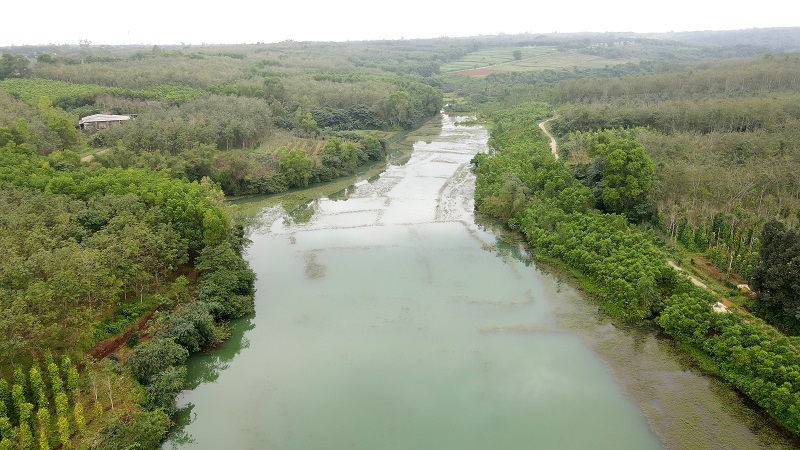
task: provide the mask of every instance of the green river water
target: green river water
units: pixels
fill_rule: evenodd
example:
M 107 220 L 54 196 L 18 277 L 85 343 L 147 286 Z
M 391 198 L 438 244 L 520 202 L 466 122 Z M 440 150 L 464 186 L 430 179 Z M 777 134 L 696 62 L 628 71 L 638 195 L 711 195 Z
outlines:
M 437 136 L 416 143 L 410 158 L 334 196 L 317 199 L 289 215 L 278 206 L 263 209 L 259 226 L 252 226 L 247 257 L 257 274 L 256 315 L 236 322 L 233 335 L 218 351 L 190 358 L 190 388 L 179 397 L 179 424 L 165 448 L 233 449 L 544 449 L 791 448 L 792 441 L 721 383 L 698 374 L 669 341 L 651 330 L 621 329 L 602 316 L 573 289 L 531 263 L 523 247 L 504 235 L 501 228 L 475 220 L 473 209 L 474 178 L 468 167 L 473 154 L 486 151 L 487 131 L 481 126 L 459 126 L 455 118 L 443 115 Z

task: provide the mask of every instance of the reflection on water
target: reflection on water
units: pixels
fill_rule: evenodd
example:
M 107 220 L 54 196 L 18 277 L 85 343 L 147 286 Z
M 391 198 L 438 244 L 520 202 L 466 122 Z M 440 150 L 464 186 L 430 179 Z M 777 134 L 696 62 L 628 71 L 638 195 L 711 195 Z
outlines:
M 230 322 L 230 337 L 212 352 L 207 353 L 189 359 L 187 363 L 188 374 L 187 383 L 187 389 L 191 390 L 204 383 L 213 383 L 218 379 L 220 372 L 228 368 L 230 361 L 244 350 L 250 348 L 250 341 L 244 336 L 255 327 L 254 316 L 247 316 Z

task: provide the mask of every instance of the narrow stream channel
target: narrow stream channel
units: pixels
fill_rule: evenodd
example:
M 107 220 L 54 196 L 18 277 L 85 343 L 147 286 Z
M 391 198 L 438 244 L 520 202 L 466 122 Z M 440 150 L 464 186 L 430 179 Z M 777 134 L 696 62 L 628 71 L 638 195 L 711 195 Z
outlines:
M 474 178 L 468 164 L 474 154 L 486 151 L 487 131 L 481 126 L 460 126 L 455 117 L 443 116 L 441 134 L 428 142 L 418 142 L 409 161 L 333 196 L 318 199 L 287 216 L 279 206 L 263 210 L 263 227 L 253 229 L 247 257 L 257 274 L 256 316 L 237 321 L 233 336 L 220 350 L 190 359 L 190 388 L 180 396 L 180 425 L 164 448 L 241 449 L 531 449 L 790 448 L 790 443 L 753 413 L 742 419 L 747 409 L 736 395 L 691 370 L 669 343 L 648 330 L 623 330 L 614 326 L 558 278 L 536 268 L 521 246 L 501 237 L 502 229 L 476 220 L 473 213 Z

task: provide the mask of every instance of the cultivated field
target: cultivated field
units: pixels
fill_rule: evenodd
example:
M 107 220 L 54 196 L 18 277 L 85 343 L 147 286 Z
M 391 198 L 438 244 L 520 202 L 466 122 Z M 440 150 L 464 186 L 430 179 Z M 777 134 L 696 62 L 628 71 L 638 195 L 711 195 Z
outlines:
M 583 68 L 589 69 L 621 64 L 629 62 L 638 63 L 638 59 L 631 58 L 625 59 L 610 59 L 599 56 L 580 53 L 574 50 L 560 50 L 556 47 L 540 47 L 508 47 L 480 50 L 469 54 L 457 61 L 445 65 L 440 69 L 444 73 L 456 73 L 473 76 L 482 76 L 494 72 L 515 71 L 557 70 Z M 513 51 L 520 50 L 521 56 L 520 60 L 515 60 Z

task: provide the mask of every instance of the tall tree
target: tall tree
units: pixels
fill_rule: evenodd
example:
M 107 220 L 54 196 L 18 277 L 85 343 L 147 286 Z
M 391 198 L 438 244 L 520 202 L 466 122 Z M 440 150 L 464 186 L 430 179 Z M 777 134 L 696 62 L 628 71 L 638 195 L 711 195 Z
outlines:
M 635 140 L 631 135 L 624 133 L 601 132 L 597 134 L 589 148 L 589 155 L 595 158 L 594 164 L 599 170 L 599 181 L 593 187 L 602 204 L 604 210 L 626 215 L 630 220 L 637 221 L 646 218 L 650 201 L 649 195 L 653 177 L 654 166 L 652 161 L 645 151 L 644 147 Z
M 0 57 L 0 80 L 7 78 L 20 78 L 29 76 L 31 72 L 28 59 L 22 55 L 13 55 L 9 53 L 3 53 Z
M 790 229 L 783 223 L 776 219 L 772 219 L 764 225 L 760 237 L 761 246 L 759 252 L 759 258 L 750 281 L 754 289 L 758 294 L 755 301 L 755 309 L 769 319 L 774 320 L 784 325 L 794 333 L 800 333 L 800 264 L 800 237 L 796 229 Z

